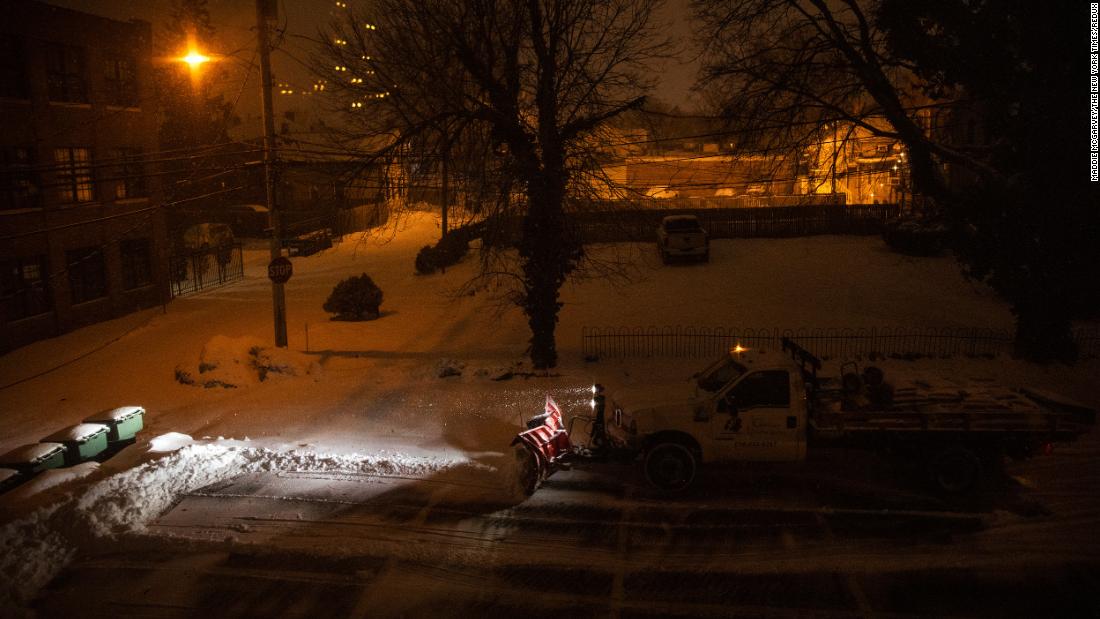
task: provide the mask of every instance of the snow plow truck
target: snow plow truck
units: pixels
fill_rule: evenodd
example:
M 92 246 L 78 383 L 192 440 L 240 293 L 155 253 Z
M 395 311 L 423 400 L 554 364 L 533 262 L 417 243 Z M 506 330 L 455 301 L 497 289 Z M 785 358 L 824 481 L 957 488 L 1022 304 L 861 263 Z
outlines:
M 985 475 L 997 470 L 1005 456 L 1018 460 L 1052 452 L 1053 444 L 1072 441 L 1089 431 L 1095 423 L 1095 410 L 1056 395 L 1030 389 L 1013 389 L 984 385 L 936 385 L 920 380 L 894 384 L 875 365 L 860 369 L 853 361 L 842 364 L 840 377 L 819 377 L 822 361 L 793 341 L 783 337 L 780 351 L 748 351 L 738 346 L 694 376 L 692 386 L 679 399 L 666 385 L 654 396 L 606 393 L 594 384 L 590 415 L 575 415 L 566 424 L 561 410 L 548 394 L 544 413 L 531 419 L 513 442 L 523 463 L 522 481 L 528 494 L 556 472 L 579 462 L 618 458 L 640 462 L 649 483 L 669 492 L 689 487 L 702 464 L 729 462 L 798 462 L 812 450 L 827 447 L 880 451 L 921 466 L 934 489 L 954 495 L 972 490 Z M 580 419 L 591 428 L 585 444 L 574 444 L 572 426 Z

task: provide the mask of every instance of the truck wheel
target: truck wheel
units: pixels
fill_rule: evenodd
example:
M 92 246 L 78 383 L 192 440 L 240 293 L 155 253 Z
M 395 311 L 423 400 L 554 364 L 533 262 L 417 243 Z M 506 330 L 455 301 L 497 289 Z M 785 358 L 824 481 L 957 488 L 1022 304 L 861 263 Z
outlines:
M 538 462 L 534 454 L 524 447 L 517 444 L 514 448 L 514 454 L 516 461 L 516 482 L 521 492 L 526 496 L 532 495 L 539 485 L 540 479 Z
M 687 487 L 693 481 L 696 471 L 696 458 L 687 447 L 677 443 L 665 443 L 654 446 L 647 454 L 645 460 L 645 471 L 648 482 L 663 490 L 681 490 Z
M 960 494 L 975 488 L 981 476 L 982 468 L 980 460 L 971 450 L 960 447 L 953 447 L 939 452 L 929 460 L 929 471 L 931 482 L 936 489 L 947 494 Z

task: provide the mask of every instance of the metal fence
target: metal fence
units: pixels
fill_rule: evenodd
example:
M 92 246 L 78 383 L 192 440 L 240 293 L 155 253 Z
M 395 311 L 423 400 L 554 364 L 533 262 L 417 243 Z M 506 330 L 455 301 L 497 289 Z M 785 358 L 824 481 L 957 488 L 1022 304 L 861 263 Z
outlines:
M 663 217 L 674 215 L 695 215 L 711 238 L 791 237 L 826 234 L 879 234 L 885 223 L 899 216 L 899 206 L 895 204 L 832 204 L 772 206 L 734 208 L 690 208 L 668 209 L 631 208 L 628 203 L 594 203 L 582 210 L 569 213 L 571 231 L 582 243 L 651 242 L 656 239 L 656 230 Z M 490 228 L 498 231 L 499 242 L 514 244 L 521 236 L 522 218 L 512 217 L 494 223 Z
M 585 242 L 624 242 L 651 241 L 656 238 L 656 230 L 662 218 L 669 215 L 688 214 L 696 216 L 711 238 L 791 237 L 824 234 L 875 234 L 881 231 L 884 223 L 898 216 L 898 205 L 873 204 L 869 205 L 837 205 L 771 206 L 751 208 L 700 208 L 665 210 L 654 210 L 604 211 L 576 214 L 575 219 L 578 235 Z
M 701 358 L 716 357 L 739 344 L 751 349 L 779 348 L 781 337 L 793 338 L 811 352 L 824 359 L 844 358 L 857 356 L 942 357 L 960 356 L 981 357 L 1012 353 L 1014 337 L 1011 331 L 979 328 L 957 328 L 931 329 L 905 328 L 767 329 L 676 326 L 646 327 L 582 327 L 582 351 L 586 358 L 626 358 L 649 357 Z M 1100 329 L 1077 329 L 1074 335 L 1081 357 L 1100 357 Z
M 169 257 L 170 289 L 173 298 L 183 295 L 223 285 L 243 279 L 244 275 L 242 248 L 241 243 L 191 252 L 175 254 Z
M 598 202 L 621 208 L 623 204 L 629 208 L 641 208 L 653 210 L 700 209 L 758 208 L 822 205 L 846 205 L 846 194 L 841 193 L 830 194 L 757 195 L 723 196 L 678 196 L 667 198 L 638 197 L 618 200 L 604 200 Z

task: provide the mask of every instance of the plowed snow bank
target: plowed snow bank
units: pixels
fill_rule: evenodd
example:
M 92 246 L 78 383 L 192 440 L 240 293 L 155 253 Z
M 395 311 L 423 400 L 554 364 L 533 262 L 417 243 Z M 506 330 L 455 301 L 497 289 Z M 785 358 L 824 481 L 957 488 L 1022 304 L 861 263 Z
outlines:
M 409 476 L 422 476 L 469 463 L 466 459 L 414 457 L 398 455 L 329 455 L 295 450 L 281 451 L 241 445 L 235 441 L 217 441 L 190 444 L 173 453 L 150 460 L 60 498 L 54 503 L 0 528 L 0 572 L 4 576 L 0 589 L 0 605 L 9 608 L 27 603 L 73 556 L 78 548 L 105 542 L 118 535 L 143 533 L 148 524 L 168 509 L 181 495 L 244 473 L 267 471 L 341 471 Z

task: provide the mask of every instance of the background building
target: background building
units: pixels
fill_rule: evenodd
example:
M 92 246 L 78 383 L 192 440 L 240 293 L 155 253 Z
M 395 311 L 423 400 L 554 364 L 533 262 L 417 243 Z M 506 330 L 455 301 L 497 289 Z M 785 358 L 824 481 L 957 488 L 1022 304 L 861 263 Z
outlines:
M 162 198 L 151 162 L 158 150 L 156 121 L 151 98 L 152 31 L 145 21 L 122 22 L 26 0 L 0 0 L 0 296 L 0 350 L 7 350 L 35 340 L 167 301 L 167 252 Z

